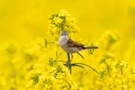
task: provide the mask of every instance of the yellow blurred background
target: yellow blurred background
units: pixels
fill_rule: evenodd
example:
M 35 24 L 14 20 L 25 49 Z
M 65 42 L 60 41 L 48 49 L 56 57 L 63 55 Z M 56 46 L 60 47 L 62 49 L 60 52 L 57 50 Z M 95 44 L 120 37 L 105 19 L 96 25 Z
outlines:
M 111 30 L 120 32 L 121 36 L 125 35 L 125 39 L 124 37 L 121 38 L 128 40 L 134 37 L 135 33 L 135 1 L 133 0 L 84 0 L 86 1 L 78 0 L 52 0 L 46 1 L 48 0 L 0 0 L 0 40 L 1 42 L 24 41 L 32 41 L 36 39 L 37 38 L 43 38 L 46 36 L 46 32 L 48 28 L 48 18 L 51 13 L 56 12 L 62 9 L 65 9 L 71 13 L 73 17 L 75 17 L 78 22 L 78 26 L 80 27 L 82 35 L 91 40 L 91 38 L 95 39 L 103 33 L 104 31 Z
M 114 54 L 116 61 L 128 61 L 129 65 L 135 65 L 135 59 L 134 55 L 135 51 L 134 49 L 135 45 L 135 0 L 0 0 L 0 55 L 1 59 L 0 64 L 0 76 L 2 76 L 0 79 L 1 82 L 0 87 L 1 90 L 17 90 L 11 88 L 19 88 L 18 90 L 25 90 L 24 87 L 26 83 L 25 79 L 28 75 L 28 72 L 30 72 L 37 69 L 41 70 L 44 69 L 44 72 L 41 74 L 48 72 L 47 70 L 51 70 L 48 64 L 48 59 L 52 58 L 56 58 L 55 54 L 56 48 L 54 47 L 50 52 L 51 44 L 49 48 L 44 48 L 44 40 L 47 36 L 47 34 L 49 23 L 48 24 L 49 15 L 55 12 L 57 12 L 63 9 L 67 10 L 77 21 L 77 25 L 79 26 L 80 30 L 80 39 L 84 40 L 85 39 L 90 42 L 99 43 L 99 50 L 95 51 L 94 55 L 89 55 L 84 52 L 83 54 L 87 60 L 83 62 L 96 67 L 101 71 L 104 70 L 105 65 L 100 67 L 97 63 L 99 63 L 102 57 L 104 57 L 104 53 L 111 56 L 108 52 Z M 85 90 L 90 90 L 90 87 L 95 88 L 97 84 L 100 88 L 100 84 L 102 83 L 106 86 L 102 80 L 98 82 L 93 81 L 98 79 L 94 72 L 90 71 L 89 75 L 84 74 L 78 69 L 74 68 L 73 71 L 74 72 L 73 76 L 78 84 L 79 87 L 86 88 Z M 119 38 L 118 45 L 111 46 L 111 49 L 105 50 L 104 47 L 106 47 L 105 43 L 99 40 L 106 31 L 114 32 L 117 33 Z M 108 83 L 112 83 L 111 79 L 109 78 L 103 80 Z M 76 61 L 82 61 L 79 56 L 75 56 Z M 112 62 L 117 63 L 113 59 L 110 63 L 111 68 Z M 127 79 L 124 81 L 126 82 L 130 79 L 124 75 Z M 89 81 L 92 84 L 88 89 Z M 66 58 L 64 53 L 62 59 Z M 115 77 L 113 77 L 112 81 L 115 81 Z M 35 41 L 39 38 L 39 42 Z M 82 77 L 82 75 L 86 75 L 86 77 Z M 18 43 L 15 46 L 14 43 Z M 35 65 L 37 65 L 36 69 L 35 69 Z M 127 83 L 124 83 L 126 87 Z M 22 45 L 19 46 L 20 42 Z M 117 78 L 118 80 L 122 78 Z M 112 35 L 111 39 L 114 36 Z M 112 73 L 115 75 L 116 73 Z M 90 79 L 88 82 L 88 78 Z M 14 74 L 15 72 L 16 76 Z M 34 76 L 32 72 L 32 75 Z M 38 67 L 43 67 L 41 68 Z M 36 89 L 39 90 L 41 89 Z M 79 89 L 82 90 L 84 89 Z

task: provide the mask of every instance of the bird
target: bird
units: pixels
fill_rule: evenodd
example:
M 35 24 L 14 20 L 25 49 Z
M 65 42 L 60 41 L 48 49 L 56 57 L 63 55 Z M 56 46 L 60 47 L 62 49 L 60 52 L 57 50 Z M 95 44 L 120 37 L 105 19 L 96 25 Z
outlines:
M 61 47 L 65 52 L 73 54 L 71 53 L 77 53 L 82 50 L 93 49 L 98 49 L 98 47 L 96 46 L 87 46 L 85 45 L 72 40 L 70 37 L 69 39 L 68 32 L 67 30 L 62 30 L 62 32 L 60 36 L 58 41 Z

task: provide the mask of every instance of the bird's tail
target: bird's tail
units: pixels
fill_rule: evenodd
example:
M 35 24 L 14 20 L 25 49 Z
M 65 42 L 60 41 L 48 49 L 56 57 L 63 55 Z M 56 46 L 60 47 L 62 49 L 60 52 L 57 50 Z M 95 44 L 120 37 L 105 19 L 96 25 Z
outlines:
M 98 46 L 85 46 L 85 49 L 98 49 Z

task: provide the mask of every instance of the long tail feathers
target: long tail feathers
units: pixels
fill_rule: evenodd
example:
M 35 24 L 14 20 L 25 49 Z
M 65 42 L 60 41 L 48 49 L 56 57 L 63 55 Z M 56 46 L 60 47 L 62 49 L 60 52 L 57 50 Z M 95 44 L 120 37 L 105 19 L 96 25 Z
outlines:
M 85 46 L 85 49 L 98 49 L 98 47 L 96 46 Z

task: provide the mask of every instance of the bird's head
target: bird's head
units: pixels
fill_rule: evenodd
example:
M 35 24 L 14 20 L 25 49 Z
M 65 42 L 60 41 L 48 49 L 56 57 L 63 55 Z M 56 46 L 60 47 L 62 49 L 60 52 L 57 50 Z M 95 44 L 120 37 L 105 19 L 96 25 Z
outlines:
M 61 36 L 66 35 L 68 36 L 68 32 L 65 30 L 63 30 L 61 34 Z

